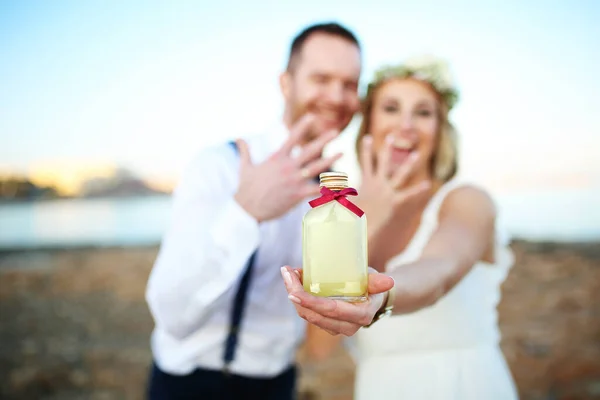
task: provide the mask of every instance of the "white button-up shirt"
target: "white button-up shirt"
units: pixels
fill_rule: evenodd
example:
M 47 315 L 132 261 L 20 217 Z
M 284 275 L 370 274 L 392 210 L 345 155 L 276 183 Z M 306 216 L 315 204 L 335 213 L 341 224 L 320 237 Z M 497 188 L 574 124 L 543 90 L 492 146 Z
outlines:
M 210 369 L 221 369 L 234 296 L 248 261 L 254 251 L 258 249 L 248 290 L 234 359 L 230 366 L 233 373 L 257 377 L 273 377 L 293 363 L 296 351 L 304 336 L 305 323 L 297 314 L 287 295 L 280 273 L 282 265 L 301 266 L 302 242 L 302 218 L 310 207 L 305 200 L 280 218 L 259 224 L 233 198 L 238 186 L 239 168 L 239 156 L 233 146 L 226 143 L 203 150 L 189 165 L 173 195 L 172 220 L 165 233 L 159 253 L 147 285 L 146 298 L 155 323 L 151 344 L 155 361 L 163 371 L 173 374 L 186 374 L 198 367 Z M 253 163 L 262 162 L 282 145 L 290 134 L 281 123 L 267 132 L 247 139 Z

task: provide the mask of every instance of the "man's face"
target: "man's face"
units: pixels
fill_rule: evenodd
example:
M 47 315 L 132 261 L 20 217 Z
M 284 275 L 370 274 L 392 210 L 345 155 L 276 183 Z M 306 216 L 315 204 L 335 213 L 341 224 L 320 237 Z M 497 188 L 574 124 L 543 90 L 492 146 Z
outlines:
M 286 104 L 291 113 L 291 124 L 295 122 L 305 113 L 310 112 L 315 115 L 316 119 L 308 134 L 309 141 L 332 129 L 340 131 L 346 128 L 360 105 L 357 91 L 361 68 L 361 56 L 358 47 L 350 41 L 330 34 L 316 33 L 309 37 L 304 44 L 291 69 L 283 74 L 281 78 L 281 85 Z

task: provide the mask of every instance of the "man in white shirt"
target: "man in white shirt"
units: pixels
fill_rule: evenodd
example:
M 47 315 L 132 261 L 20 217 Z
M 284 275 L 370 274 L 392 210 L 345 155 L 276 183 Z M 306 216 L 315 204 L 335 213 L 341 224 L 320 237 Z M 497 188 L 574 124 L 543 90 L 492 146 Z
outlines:
M 285 105 L 282 121 L 263 134 L 204 150 L 191 162 L 173 196 L 173 215 L 148 283 L 146 297 L 155 322 L 151 343 L 154 361 L 149 387 L 150 400 L 183 399 L 225 399 L 252 398 L 286 400 L 295 398 L 295 354 L 305 332 L 304 321 L 298 317 L 281 280 L 280 267 L 284 265 L 301 266 L 301 220 L 308 208 L 307 199 L 317 197 L 320 189 L 315 179 L 342 155 L 322 158 L 323 147 L 346 127 L 359 107 L 357 89 L 361 68 L 361 50 L 357 38 L 348 30 L 336 23 L 312 25 L 301 32 L 292 43 L 287 69 L 279 78 Z

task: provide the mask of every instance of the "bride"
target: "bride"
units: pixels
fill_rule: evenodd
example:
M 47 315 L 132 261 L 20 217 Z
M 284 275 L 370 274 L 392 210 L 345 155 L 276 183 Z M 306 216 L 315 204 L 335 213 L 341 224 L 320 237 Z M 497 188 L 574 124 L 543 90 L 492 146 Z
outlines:
M 355 398 L 359 400 L 408 399 L 512 400 L 519 396 L 501 350 L 496 307 L 500 298 L 500 288 L 513 262 L 512 254 L 497 229 L 495 203 L 483 189 L 457 180 L 457 146 L 455 132 L 447 116 L 458 99 L 457 91 L 450 82 L 445 64 L 434 59 L 422 59 L 379 70 L 370 84 L 363 105 L 363 119 L 356 142 L 363 179 L 356 202 L 368 217 L 370 266 L 394 278 L 395 284 L 381 307 L 380 315 L 392 313 L 390 317 L 377 319 L 348 340 L 357 364 Z M 314 324 L 309 326 L 307 349 L 317 358 L 326 357 L 339 342 L 339 336 L 330 335 L 344 332 L 335 328 L 345 323 L 334 324 L 333 308 L 322 307 L 326 299 L 311 300 L 298 286 L 285 283 L 300 315 Z M 400 196 L 409 188 L 430 187 L 426 199 L 409 207 L 396 207 Z M 294 280 L 300 280 L 300 274 L 292 274 Z

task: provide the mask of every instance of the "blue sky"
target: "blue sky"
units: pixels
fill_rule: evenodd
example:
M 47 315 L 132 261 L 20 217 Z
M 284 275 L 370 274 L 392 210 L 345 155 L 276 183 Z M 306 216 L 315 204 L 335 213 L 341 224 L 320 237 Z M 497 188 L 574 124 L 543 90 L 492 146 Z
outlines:
M 177 175 L 188 160 L 203 146 L 258 130 L 278 118 L 282 108 L 276 78 L 283 67 L 292 36 L 308 23 L 334 19 L 354 29 L 364 46 L 364 82 L 377 66 L 416 54 L 435 54 L 450 61 L 462 98 L 452 117 L 460 132 L 464 168 L 476 175 L 497 175 L 542 177 L 584 175 L 600 185 L 600 119 L 598 113 L 600 54 L 600 3 L 589 1 L 417 1 L 305 1 L 286 4 L 275 1 L 173 1 L 0 1 L 0 168 L 21 170 L 56 160 L 78 163 L 116 162 L 148 176 Z M 335 144 L 350 153 L 355 124 Z

